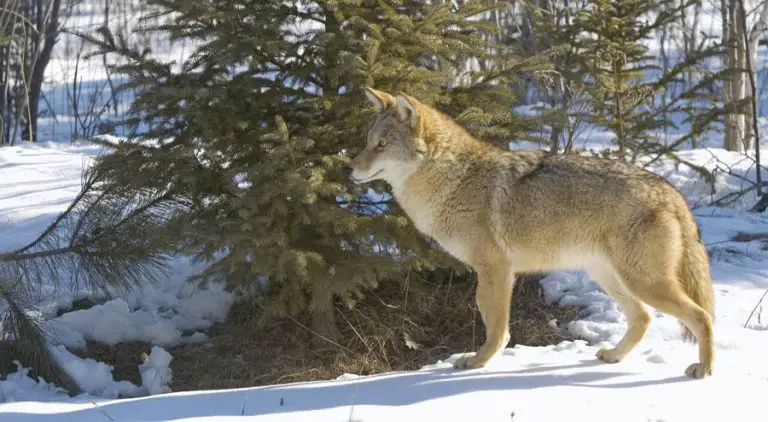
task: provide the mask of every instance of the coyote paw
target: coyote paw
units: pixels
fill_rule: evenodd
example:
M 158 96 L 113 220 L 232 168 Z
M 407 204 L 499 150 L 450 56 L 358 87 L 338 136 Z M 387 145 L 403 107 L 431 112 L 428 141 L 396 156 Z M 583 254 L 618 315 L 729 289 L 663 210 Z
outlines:
M 458 359 L 454 364 L 454 368 L 459 369 L 475 369 L 480 368 L 484 366 L 484 362 L 480 362 L 477 358 L 476 354 L 467 354 Z
M 693 378 L 699 379 L 703 378 L 712 374 L 712 367 L 707 367 L 701 363 L 695 363 L 690 365 L 689 365 L 685 372 L 686 375 Z
M 596 353 L 596 357 L 600 360 L 606 363 L 617 363 L 621 361 L 623 357 L 617 353 L 615 348 L 611 349 L 602 348 Z

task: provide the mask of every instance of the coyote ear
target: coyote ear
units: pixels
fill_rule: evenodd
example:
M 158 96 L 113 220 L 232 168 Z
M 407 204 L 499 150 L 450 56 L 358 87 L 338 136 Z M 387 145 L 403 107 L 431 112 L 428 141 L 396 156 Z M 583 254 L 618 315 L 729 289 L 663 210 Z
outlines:
M 419 121 L 419 115 L 414 105 L 416 101 L 408 95 L 400 94 L 396 98 L 396 108 L 398 115 L 402 121 L 409 123 L 411 129 L 416 129 Z
M 378 113 L 390 107 L 395 104 L 395 98 L 391 95 L 385 92 L 376 90 L 366 86 L 365 91 L 366 96 Z

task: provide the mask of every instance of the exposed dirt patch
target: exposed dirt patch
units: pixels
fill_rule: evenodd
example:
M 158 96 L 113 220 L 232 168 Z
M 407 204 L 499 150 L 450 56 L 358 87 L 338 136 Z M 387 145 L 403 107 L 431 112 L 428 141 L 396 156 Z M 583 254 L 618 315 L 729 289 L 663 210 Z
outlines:
M 345 373 L 365 375 L 398 370 L 414 370 L 455 353 L 474 351 L 484 341 L 484 330 L 480 316 L 474 306 L 474 278 L 460 278 L 446 274 L 428 274 L 416 277 L 401 286 L 394 284 L 380 288 L 352 310 L 337 309 L 337 319 L 342 333 L 341 338 L 321 349 L 310 347 L 314 336 L 306 327 L 312 326 L 307 318 L 285 319 L 261 325 L 252 322 L 255 305 L 247 302 L 234 305 L 226 323 L 211 328 L 211 343 L 179 346 L 172 349 L 173 391 L 232 388 L 279 383 L 331 379 Z M 542 298 L 536 276 L 525 276 L 518 283 L 511 308 L 511 340 L 508 347 L 520 344 L 535 346 L 555 344 L 572 338 L 555 331 L 549 324 L 552 318 L 563 324 L 574 319 L 580 309 L 546 304 Z
M 85 310 L 91 308 L 99 303 L 89 298 L 84 298 L 82 299 L 74 300 L 71 307 L 67 308 L 61 308 L 57 310 L 57 318 L 64 314 L 70 312 L 81 310 Z

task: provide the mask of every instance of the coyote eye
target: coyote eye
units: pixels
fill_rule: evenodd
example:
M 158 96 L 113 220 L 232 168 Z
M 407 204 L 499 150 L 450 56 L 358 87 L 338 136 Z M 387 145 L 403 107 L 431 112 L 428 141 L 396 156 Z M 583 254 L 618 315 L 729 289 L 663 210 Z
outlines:
M 379 141 L 378 145 L 377 146 L 378 148 L 382 148 L 386 146 L 387 143 L 384 141 Z

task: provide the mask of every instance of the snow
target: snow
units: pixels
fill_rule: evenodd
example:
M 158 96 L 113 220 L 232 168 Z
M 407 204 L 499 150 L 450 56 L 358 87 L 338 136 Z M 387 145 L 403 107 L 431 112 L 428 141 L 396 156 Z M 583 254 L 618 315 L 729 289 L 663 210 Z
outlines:
M 86 309 L 68 312 L 43 324 L 51 342 L 64 345 L 69 348 L 84 347 L 88 340 L 98 341 L 109 345 L 130 341 L 140 341 L 168 347 L 181 344 L 207 341 L 207 336 L 199 331 L 209 328 L 212 324 L 224 322 L 233 300 L 232 293 L 225 291 L 222 284 L 211 284 L 208 288 L 192 290 L 188 286 L 182 286 L 179 292 L 153 290 L 145 294 L 113 299 Z M 168 283 L 165 288 L 171 287 L 172 283 Z
M 652 353 L 635 353 L 622 364 L 609 365 L 596 362 L 593 357 L 594 349 L 580 341 L 559 346 L 539 347 L 517 347 L 506 351 L 484 369 L 459 372 L 449 367 L 456 356 L 418 371 L 386 374 L 348 379 L 261 387 L 224 391 L 201 391 L 168 394 L 147 398 L 85 402 L 21 402 L 0 406 L 3 416 L 15 421 L 181 421 L 227 421 L 231 420 L 340 422 L 352 420 L 374 422 L 439 420 L 444 421 L 612 421 L 722 421 L 734 419 L 735 412 L 742 412 L 739 421 L 762 421 L 767 416 L 763 406 L 767 382 L 761 367 L 744 365 L 744 357 L 741 350 L 721 350 L 719 375 L 705 380 L 691 380 L 678 371 L 695 354 L 691 347 L 678 347 L 670 350 L 665 357 L 668 363 L 652 363 Z M 757 358 L 760 353 L 750 353 L 750 358 Z
M 170 363 L 172 359 L 171 354 L 161 347 L 154 346 L 146 362 L 139 366 L 143 387 L 147 390 L 148 394 L 154 395 L 158 394 L 167 393 L 171 391 L 168 385 L 172 380 L 172 372 L 170 368 Z
M 128 381 L 114 381 L 112 373 L 113 366 L 95 360 L 90 358 L 81 358 L 73 354 L 62 345 L 50 347 L 50 349 L 55 359 L 74 379 L 85 393 L 91 395 L 100 397 L 115 398 L 119 396 L 124 396 L 131 397 L 137 394 L 138 387 Z
M 157 346 L 153 347 L 150 355 L 146 357 L 146 361 L 138 366 L 142 381 L 142 385 L 138 386 L 128 381 L 114 381 L 112 374 L 112 366 L 89 358 L 85 359 L 75 356 L 64 347 L 60 345 L 49 348 L 54 357 L 78 384 L 84 393 L 79 396 L 80 401 L 89 397 L 111 398 L 124 397 L 134 397 L 166 393 L 170 391 L 168 384 L 172 379 L 170 364 L 172 357 L 165 349 Z M 0 380 L 0 403 L 26 402 L 32 400 L 60 400 L 65 395 L 65 391 L 41 379 L 34 380 L 28 376 L 29 368 L 24 368 L 15 360 L 17 371 L 8 375 L 5 380 Z
M 13 362 L 16 367 L 16 372 L 8 374 L 4 380 L 0 379 L 0 403 L 4 402 L 7 403 L 21 401 L 56 400 L 60 399 L 64 393 L 64 390 L 51 383 L 48 383 L 41 379 L 35 380 L 28 376 L 31 368 L 24 368 L 19 362 L 14 360 Z
M 154 344 L 169 346 L 190 342 L 190 336 L 183 336 L 181 331 L 174 322 L 185 327 L 195 327 L 189 320 L 176 316 L 174 320 L 164 318 L 156 312 L 149 312 L 141 309 L 132 311 L 125 300 L 118 298 L 88 309 L 66 313 L 59 317 L 47 323 L 46 327 L 53 341 L 57 341 L 70 348 L 84 348 L 87 340 L 95 340 L 111 346 L 121 342 L 136 341 L 142 341 Z M 205 339 L 197 332 L 196 340 Z M 203 325 L 207 326 L 209 321 L 204 321 Z

